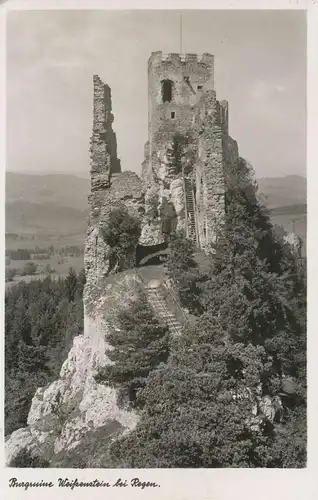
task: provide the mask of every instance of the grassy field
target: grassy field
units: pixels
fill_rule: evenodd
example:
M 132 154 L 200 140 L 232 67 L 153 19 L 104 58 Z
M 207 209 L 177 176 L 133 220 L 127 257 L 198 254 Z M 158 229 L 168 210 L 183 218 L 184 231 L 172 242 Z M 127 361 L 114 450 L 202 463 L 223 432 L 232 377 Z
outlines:
M 6 250 L 15 250 L 19 248 L 29 249 L 33 249 L 37 246 L 41 248 L 46 248 L 52 245 L 58 249 L 67 246 L 71 245 L 78 246 L 82 248 L 84 247 L 85 233 L 76 233 L 74 234 L 62 235 L 58 235 L 46 234 L 33 236 L 19 236 L 19 238 L 15 238 L 7 235 L 6 236 L 5 244 Z
M 51 268 L 55 270 L 55 274 L 60 275 L 64 275 L 68 274 L 70 267 L 74 268 L 77 273 L 84 267 L 84 260 L 83 256 L 75 257 L 68 256 L 64 257 L 53 256 L 49 259 L 41 260 L 33 260 L 29 261 L 23 260 L 11 260 L 10 264 L 5 267 L 14 268 L 22 271 L 22 270 L 27 262 L 34 262 L 38 267 L 38 274 L 42 274 L 46 272 L 45 269 L 48 264 Z
M 33 280 L 42 279 L 49 275 L 55 278 L 68 276 L 70 266 L 78 273 L 84 268 L 84 255 L 76 256 L 69 255 L 65 256 L 55 254 L 50 256 L 50 258 L 38 260 L 33 258 L 29 260 L 15 260 L 6 258 L 6 269 L 15 269 L 17 272 L 12 281 L 6 281 L 6 288 L 7 288 L 20 281 L 29 282 Z M 34 263 L 37 267 L 36 275 L 28 275 L 20 276 L 25 266 L 28 262 Z M 51 272 L 47 271 L 50 266 Z M 21 245 L 16 248 L 20 248 L 23 246 Z

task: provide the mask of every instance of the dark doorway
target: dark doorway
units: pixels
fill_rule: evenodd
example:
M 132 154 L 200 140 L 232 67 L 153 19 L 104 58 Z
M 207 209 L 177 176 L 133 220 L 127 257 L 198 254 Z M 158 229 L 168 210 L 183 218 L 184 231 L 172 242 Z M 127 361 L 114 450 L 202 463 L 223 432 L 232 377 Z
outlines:
M 162 83 L 162 98 L 163 102 L 171 102 L 172 98 L 172 81 L 168 80 L 163 80 Z

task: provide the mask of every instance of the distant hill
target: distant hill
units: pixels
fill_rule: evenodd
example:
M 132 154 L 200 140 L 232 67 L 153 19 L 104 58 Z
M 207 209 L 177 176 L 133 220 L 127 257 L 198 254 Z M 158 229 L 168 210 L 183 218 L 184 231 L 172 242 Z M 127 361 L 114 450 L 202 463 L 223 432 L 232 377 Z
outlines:
M 6 203 L 6 232 L 12 233 L 33 235 L 36 234 L 52 234 L 85 233 L 86 221 L 88 214 L 88 210 L 81 210 L 50 203 L 34 203 L 29 201 L 20 200 Z
M 72 175 L 64 174 L 25 174 L 6 172 L 6 233 L 11 233 L 39 239 L 44 236 L 57 237 L 68 235 L 82 235 L 79 241 L 83 241 L 88 213 L 88 204 L 89 180 Z
M 67 174 L 25 174 L 6 172 L 6 232 L 28 235 L 48 234 L 52 235 L 71 234 L 79 233 L 84 237 L 88 212 L 89 179 Z M 296 229 L 303 238 L 306 233 L 306 178 L 292 175 L 291 176 L 272 178 L 262 178 L 258 180 L 260 197 L 271 211 L 272 219 L 275 224 L 280 224 L 288 231 L 292 230 L 293 220 L 296 220 Z
M 75 209 L 84 210 L 88 209 L 88 203 L 87 198 L 89 191 L 89 180 L 72 175 L 64 174 L 25 174 L 6 172 L 6 203 L 13 203 L 17 201 L 27 201 L 32 203 L 36 203 L 56 205 L 62 207 L 70 207 Z
M 276 177 L 262 178 L 258 179 L 259 193 L 260 197 L 269 208 L 302 204 L 306 204 L 306 180 L 304 177 L 293 175 L 282 177 Z

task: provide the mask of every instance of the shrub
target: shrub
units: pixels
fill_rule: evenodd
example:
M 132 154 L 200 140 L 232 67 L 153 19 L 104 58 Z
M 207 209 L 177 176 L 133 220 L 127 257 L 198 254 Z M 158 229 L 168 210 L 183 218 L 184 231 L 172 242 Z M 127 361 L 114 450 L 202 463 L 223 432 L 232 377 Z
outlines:
M 33 262 L 27 262 L 25 265 L 21 274 L 22 276 L 31 275 L 35 275 L 38 269 L 38 266 Z
M 135 250 L 138 243 L 141 232 L 140 220 L 130 215 L 126 209 L 116 209 L 110 212 L 107 223 L 102 230 L 102 234 L 105 241 L 110 248 L 110 261 L 111 269 L 122 270 L 129 268 L 132 260 L 135 255 Z
M 7 282 L 11 282 L 16 275 L 17 273 L 17 269 L 13 268 L 6 268 L 5 271 L 5 281 Z
M 47 468 L 50 466 L 50 462 L 38 456 L 33 455 L 28 451 L 26 449 L 22 449 L 16 456 L 15 458 L 10 461 L 9 467 L 16 468 Z

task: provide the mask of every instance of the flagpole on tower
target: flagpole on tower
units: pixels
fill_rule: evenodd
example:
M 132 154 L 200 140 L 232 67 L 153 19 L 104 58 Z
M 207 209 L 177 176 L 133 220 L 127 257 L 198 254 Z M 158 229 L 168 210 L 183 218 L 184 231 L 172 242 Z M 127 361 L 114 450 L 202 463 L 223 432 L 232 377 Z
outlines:
M 180 54 L 182 54 L 182 13 L 180 16 Z

